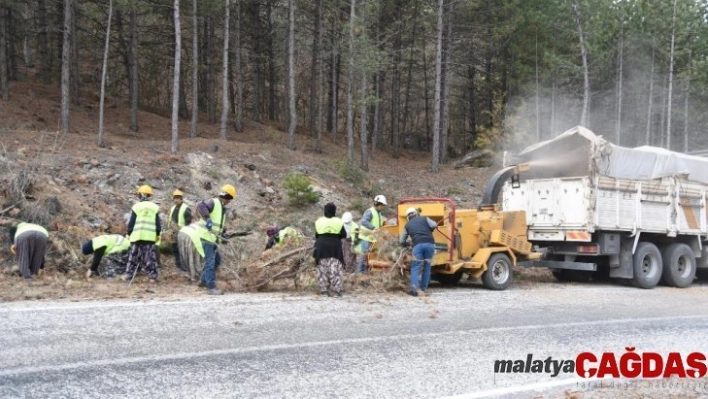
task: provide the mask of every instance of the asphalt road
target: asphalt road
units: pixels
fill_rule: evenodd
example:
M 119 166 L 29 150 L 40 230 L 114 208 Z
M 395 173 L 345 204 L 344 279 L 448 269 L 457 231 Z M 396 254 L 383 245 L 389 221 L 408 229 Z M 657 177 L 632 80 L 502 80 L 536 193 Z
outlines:
M 242 294 L 153 302 L 124 301 L 71 303 L 63 302 L 20 302 L 0 304 L 0 398 L 334 398 L 384 398 L 565 397 L 566 390 L 584 391 L 575 374 L 494 374 L 494 361 L 533 358 L 573 359 L 581 351 L 624 353 L 625 346 L 658 353 L 708 351 L 708 286 L 702 285 L 682 290 L 663 287 L 646 290 L 610 285 L 543 284 L 535 287 L 515 287 L 503 292 L 491 292 L 475 286 L 433 290 L 431 298 L 414 298 L 402 295 L 351 295 L 340 299 L 272 294 Z M 708 386 L 692 390 L 708 395 Z

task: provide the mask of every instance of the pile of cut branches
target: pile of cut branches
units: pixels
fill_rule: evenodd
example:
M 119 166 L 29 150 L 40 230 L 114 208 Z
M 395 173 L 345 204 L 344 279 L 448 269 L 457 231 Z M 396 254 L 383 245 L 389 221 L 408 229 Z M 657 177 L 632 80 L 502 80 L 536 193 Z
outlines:
M 304 237 L 286 241 L 282 245 L 277 245 L 266 251 L 260 256 L 260 261 L 244 268 L 238 273 L 245 289 L 261 291 L 277 280 L 288 279 L 293 279 L 293 283 L 296 289 L 299 289 L 303 282 L 311 280 L 315 267 L 313 256 L 314 240 Z

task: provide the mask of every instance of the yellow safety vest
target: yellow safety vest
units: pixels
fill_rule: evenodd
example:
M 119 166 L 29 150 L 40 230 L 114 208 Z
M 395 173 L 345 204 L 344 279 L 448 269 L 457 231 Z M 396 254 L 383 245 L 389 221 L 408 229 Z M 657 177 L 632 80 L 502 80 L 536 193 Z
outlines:
M 212 235 L 202 226 L 198 224 L 191 224 L 181 228 L 180 231 L 188 235 L 190 238 L 194 246 L 202 258 L 205 257 L 202 239 L 207 239 L 207 237 Z
M 213 199 L 214 207 L 209 216 L 213 224 L 211 233 L 205 235 L 204 239 L 209 242 L 216 243 L 218 239 L 217 235 L 221 234 L 223 227 L 225 214 L 224 216 L 223 207 L 218 197 Z M 201 221 L 202 226 L 205 226 L 206 221 Z
M 105 254 L 109 254 L 121 252 L 128 250 L 130 246 L 130 241 L 123 236 L 116 234 L 110 235 L 104 235 L 98 236 L 92 239 L 92 246 L 94 251 L 102 247 L 106 246 Z
M 339 234 L 341 231 L 344 225 L 343 221 L 337 217 L 325 218 L 327 217 L 320 217 L 315 223 L 315 229 L 318 234 Z
M 381 218 L 379 212 L 374 206 L 368 209 L 371 211 L 372 217 L 371 223 L 374 227 L 374 229 L 380 228 L 382 224 Z M 377 241 L 370 235 L 373 231 L 362 225 L 359 230 L 364 234 L 361 234 L 359 238 L 371 242 Z
M 39 225 L 23 222 L 18 224 L 16 232 L 13 239 L 14 243 L 18 237 L 22 234 L 29 231 L 35 231 L 39 232 L 48 237 L 48 233 L 46 229 Z
M 186 204 L 182 203 L 179 210 L 177 223 L 178 227 L 182 227 L 185 226 L 185 214 L 188 207 Z M 173 205 L 170 209 L 169 213 L 168 222 L 168 228 L 170 227 L 173 221 L 172 217 L 175 209 L 177 205 Z
M 136 218 L 132 233 L 131 233 L 129 238 L 131 243 L 138 241 L 146 241 L 155 242 L 157 238 L 156 225 L 156 216 L 159 211 L 159 206 L 156 204 L 149 201 L 142 201 L 137 203 L 133 206 L 132 211 L 136 214 Z

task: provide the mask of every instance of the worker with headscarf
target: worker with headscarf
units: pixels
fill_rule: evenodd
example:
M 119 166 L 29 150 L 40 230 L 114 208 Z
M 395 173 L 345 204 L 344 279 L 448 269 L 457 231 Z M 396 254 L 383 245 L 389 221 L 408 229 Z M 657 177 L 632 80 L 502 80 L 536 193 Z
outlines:
M 343 263 L 342 239 L 346 237 L 346 232 L 344 224 L 340 218 L 336 216 L 336 206 L 332 203 L 327 203 L 324 207 L 324 216 L 319 218 L 315 223 L 316 238 L 314 252 L 314 256 L 316 264 L 316 273 L 321 295 L 341 297 L 342 293 Z
M 12 241 L 11 248 L 11 252 L 15 255 L 15 259 L 20 273 L 24 279 L 29 280 L 32 275 L 36 275 L 40 269 L 44 267 L 44 261 L 47 250 L 49 236 L 47 230 L 43 227 L 39 225 L 25 222 L 21 222 L 10 228 L 9 234 Z
M 132 208 L 127 230 L 131 244 L 128 261 L 123 279 L 132 281 L 139 268 L 143 268 L 147 274 L 150 282 L 155 283 L 158 276 L 158 267 L 157 250 L 155 245 L 159 238 L 161 230 L 159 214 L 159 206 L 149 200 L 152 196 L 152 188 L 147 185 L 139 186 L 137 193 L 139 200 Z

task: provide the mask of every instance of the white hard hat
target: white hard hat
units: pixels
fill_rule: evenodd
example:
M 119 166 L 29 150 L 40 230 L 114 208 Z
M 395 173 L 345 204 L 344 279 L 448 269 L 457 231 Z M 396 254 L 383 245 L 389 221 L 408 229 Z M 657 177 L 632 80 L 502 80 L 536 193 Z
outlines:
M 342 220 L 344 223 L 348 223 L 352 222 L 353 218 L 352 214 L 349 212 L 345 212 L 342 216 Z
M 416 216 L 418 212 L 417 211 L 414 207 L 409 207 L 406 211 L 406 215 L 409 216 L 412 214 L 416 214 Z
M 381 195 L 377 195 L 374 199 L 374 203 L 376 204 L 380 204 L 379 203 L 387 206 L 388 205 L 385 196 Z

